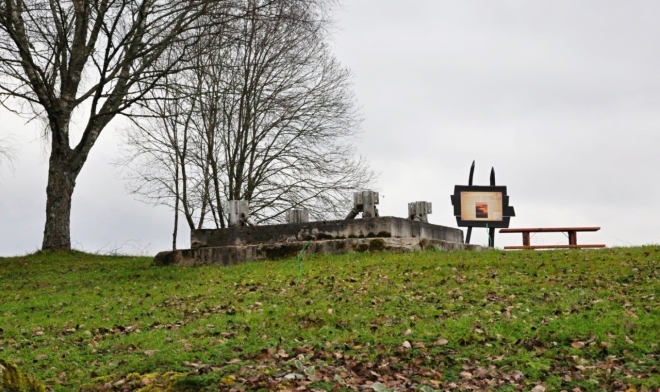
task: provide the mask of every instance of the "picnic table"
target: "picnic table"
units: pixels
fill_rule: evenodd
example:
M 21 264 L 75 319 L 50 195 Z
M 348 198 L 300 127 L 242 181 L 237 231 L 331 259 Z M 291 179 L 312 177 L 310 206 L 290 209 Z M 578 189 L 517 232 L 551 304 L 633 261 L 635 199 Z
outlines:
M 599 231 L 601 227 L 556 227 L 552 228 L 509 228 L 501 229 L 499 233 L 522 233 L 523 241 L 523 246 L 506 246 L 503 248 L 512 250 L 517 249 L 546 249 L 569 248 L 602 248 L 606 246 L 603 244 L 577 244 L 577 232 L 592 232 Z M 530 241 L 531 233 L 545 233 L 548 232 L 563 232 L 568 234 L 568 245 L 531 245 Z

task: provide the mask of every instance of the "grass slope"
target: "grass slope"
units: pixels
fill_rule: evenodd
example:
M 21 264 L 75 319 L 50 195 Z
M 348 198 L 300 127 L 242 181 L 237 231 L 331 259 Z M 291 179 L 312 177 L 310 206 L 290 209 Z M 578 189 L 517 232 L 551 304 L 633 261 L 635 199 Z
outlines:
M 298 265 L 295 259 L 249 263 L 232 267 L 153 267 L 149 258 L 111 257 L 74 253 L 40 253 L 22 257 L 0 259 L 0 358 L 17 363 L 24 373 L 33 374 L 55 390 L 259 390 L 303 388 L 338 391 L 369 387 L 376 391 L 457 389 L 524 390 L 655 390 L 660 387 L 660 246 L 636 248 L 532 252 L 433 252 L 406 254 L 357 254 L 305 257 L 301 282 L 297 286 Z

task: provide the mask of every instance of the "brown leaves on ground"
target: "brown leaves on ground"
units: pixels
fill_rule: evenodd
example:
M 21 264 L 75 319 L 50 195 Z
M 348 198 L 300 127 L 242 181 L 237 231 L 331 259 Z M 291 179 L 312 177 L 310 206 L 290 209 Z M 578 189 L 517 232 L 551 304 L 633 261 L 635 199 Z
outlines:
M 417 390 L 425 391 L 448 390 L 491 390 L 508 389 L 520 391 L 545 392 L 548 388 L 536 380 L 528 379 L 523 372 L 505 364 L 502 357 L 486 358 L 481 363 L 461 358 L 464 363 L 456 372 L 456 366 L 446 366 L 453 360 L 448 357 L 434 357 L 422 349 L 412 348 L 393 352 L 390 356 L 381 354 L 370 360 L 371 355 L 361 346 L 351 347 L 357 350 L 333 351 L 332 347 L 320 348 L 309 345 L 302 345 L 288 352 L 280 346 L 262 350 L 259 355 L 236 358 L 220 364 L 182 361 L 181 366 L 188 369 L 188 373 L 177 373 L 176 378 L 170 373 L 158 375 L 133 375 L 108 382 L 92 390 L 132 392 L 152 383 L 164 384 L 169 379 L 179 379 L 214 373 L 220 390 L 238 392 L 257 390 L 277 390 L 281 391 L 310 390 L 329 390 L 380 391 L 387 392 Z M 572 356 L 553 365 L 553 372 L 565 380 L 580 379 L 599 371 L 606 373 L 626 371 L 616 360 L 584 366 L 585 361 L 577 356 Z M 607 383 L 601 383 L 600 388 L 615 391 L 625 391 L 630 387 L 618 380 L 613 379 Z M 629 377 L 639 377 L 630 373 Z
M 20 294 L 22 310 L 30 309 L 30 321 L 19 311 L 0 313 L 0 352 L 8 358 L 15 358 L 28 372 L 38 374 L 47 384 L 75 390 L 91 380 L 111 391 L 133 391 L 147 386 L 155 391 L 173 381 L 173 377 L 142 375 L 136 379 L 125 375 L 135 371 L 173 371 L 187 382 L 209 381 L 221 390 L 412 390 L 488 390 L 553 391 L 594 390 L 625 391 L 636 387 L 639 391 L 660 386 L 660 355 L 657 344 L 658 313 L 657 283 L 660 276 L 659 249 L 649 249 L 647 261 L 622 251 L 522 253 L 491 252 L 475 254 L 353 257 L 342 260 L 319 258 L 299 287 L 291 282 L 290 270 L 273 262 L 264 276 L 259 268 L 223 269 L 220 278 L 206 279 L 216 269 L 154 270 L 147 273 L 144 265 L 133 266 L 133 262 L 115 263 L 112 272 L 81 276 L 84 286 L 71 286 L 69 281 L 55 281 L 39 296 L 24 289 L 44 280 L 41 268 L 26 274 L 18 269 L 12 282 L 3 283 L 4 298 L 15 302 Z M 46 296 L 55 295 L 55 286 L 71 289 L 46 308 L 40 306 Z M 109 292 L 87 290 L 97 284 Z M 581 261 L 588 254 L 592 262 Z M 79 299 L 69 303 L 68 296 Z

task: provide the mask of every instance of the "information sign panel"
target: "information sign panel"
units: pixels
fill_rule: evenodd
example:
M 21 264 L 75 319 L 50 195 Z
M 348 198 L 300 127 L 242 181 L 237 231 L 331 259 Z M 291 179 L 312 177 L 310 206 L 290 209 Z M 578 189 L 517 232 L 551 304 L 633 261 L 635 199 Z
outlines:
M 502 192 L 465 191 L 460 193 L 461 205 L 461 219 L 467 221 L 502 221 L 503 217 Z
M 456 186 L 452 201 L 454 208 L 454 212 L 459 227 L 481 227 L 504 228 L 509 226 L 510 217 L 515 215 L 513 208 L 508 205 L 508 198 L 505 186 Z

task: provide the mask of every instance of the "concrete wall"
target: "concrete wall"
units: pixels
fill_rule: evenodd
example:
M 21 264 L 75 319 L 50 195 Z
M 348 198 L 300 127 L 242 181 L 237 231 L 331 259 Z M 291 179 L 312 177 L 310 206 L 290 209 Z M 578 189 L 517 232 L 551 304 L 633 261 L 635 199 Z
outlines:
M 211 264 L 227 266 L 255 260 L 275 260 L 284 258 L 295 257 L 298 253 L 308 243 L 305 241 L 291 241 L 293 242 L 271 243 L 248 245 L 202 248 L 160 252 L 154 259 L 154 265 L 194 266 Z M 404 252 L 419 251 L 432 249 L 449 251 L 456 250 L 483 250 L 482 246 L 439 240 L 430 240 L 423 238 L 412 238 L 361 238 L 311 241 L 305 251 L 306 254 L 334 254 L 353 253 Z
M 223 229 L 214 229 L 194 230 L 191 234 L 191 247 L 195 249 L 213 247 L 283 243 L 298 241 L 311 241 L 338 239 L 363 238 L 424 238 L 430 240 L 439 240 L 463 244 L 463 231 L 459 229 L 393 217 L 374 218 L 349 220 L 324 221 L 288 224 L 270 225 L 254 227 L 234 227 Z

